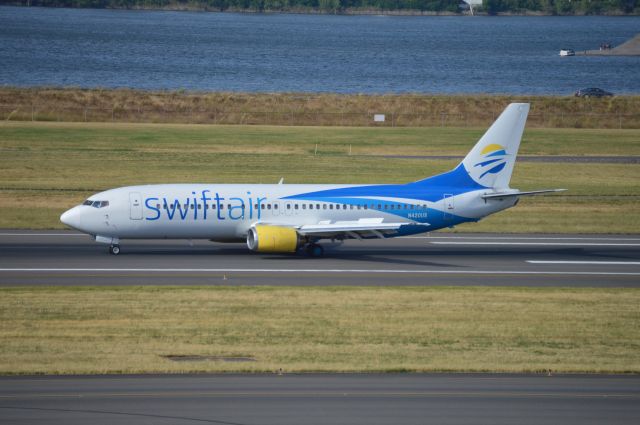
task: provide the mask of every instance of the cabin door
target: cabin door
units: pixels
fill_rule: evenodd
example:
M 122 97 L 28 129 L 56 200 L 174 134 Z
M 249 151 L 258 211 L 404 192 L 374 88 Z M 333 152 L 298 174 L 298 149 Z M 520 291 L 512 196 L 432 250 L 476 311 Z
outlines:
M 445 221 L 446 220 L 450 220 L 453 218 L 454 208 L 454 198 L 452 194 L 444 194 L 443 197 L 444 208 L 443 212 Z
M 141 197 L 140 193 L 134 192 L 129 194 L 130 202 L 130 220 L 142 220 L 142 206 Z

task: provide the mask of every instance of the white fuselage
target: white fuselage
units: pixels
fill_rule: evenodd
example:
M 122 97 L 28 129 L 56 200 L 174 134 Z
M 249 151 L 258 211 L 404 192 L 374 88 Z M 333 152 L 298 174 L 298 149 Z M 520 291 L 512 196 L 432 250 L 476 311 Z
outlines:
M 172 238 L 209 239 L 219 241 L 245 241 L 249 229 L 259 223 L 289 226 L 323 223 L 350 222 L 366 219 L 380 219 L 384 222 L 429 223 L 428 227 L 421 228 L 422 232 L 455 225 L 465 221 L 476 221 L 482 217 L 513 205 L 513 198 L 506 202 L 485 202 L 480 196 L 488 191 L 480 190 L 453 195 L 443 192 L 436 202 L 410 198 L 407 194 L 402 197 L 372 196 L 350 198 L 349 202 L 335 202 L 334 198 L 308 200 L 287 198 L 298 194 L 337 189 L 364 187 L 353 185 L 292 185 L 288 184 L 266 185 L 230 184 L 171 184 L 122 187 L 98 193 L 90 197 L 88 202 L 108 202 L 107 206 L 79 205 L 66 212 L 61 218 L 63 222 L 81 231 L 92 235 L 118 239 L 139 238 Z

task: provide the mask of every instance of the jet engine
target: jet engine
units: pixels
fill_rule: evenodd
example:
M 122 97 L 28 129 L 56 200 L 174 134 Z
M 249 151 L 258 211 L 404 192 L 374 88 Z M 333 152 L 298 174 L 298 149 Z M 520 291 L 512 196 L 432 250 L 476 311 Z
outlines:
M 255 252 L 274 253 L 295 252 L 303 242 L 295 229 L 286 227 L 267 225 L 257 225 L 249 230 L 247 237 L 247 245 L 249 249 Z

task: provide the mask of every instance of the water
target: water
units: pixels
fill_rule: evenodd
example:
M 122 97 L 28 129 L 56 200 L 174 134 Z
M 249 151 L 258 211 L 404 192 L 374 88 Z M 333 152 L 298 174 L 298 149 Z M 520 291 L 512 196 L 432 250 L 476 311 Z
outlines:
M 22 86 L 128 87 L 142 89 L 174 89 L 253 92 L 440 93 L 570 94 L 577 88 L 596 86 L 618 93 L 640 93 L 640 57 L 558 57 L 558 50 L 564 47 L 582 50 L 595 48 L 605 41 L 618 45 L 640 32 L 640 17 L 415 17 L 208 13 L 0 7 L 0 84 Z

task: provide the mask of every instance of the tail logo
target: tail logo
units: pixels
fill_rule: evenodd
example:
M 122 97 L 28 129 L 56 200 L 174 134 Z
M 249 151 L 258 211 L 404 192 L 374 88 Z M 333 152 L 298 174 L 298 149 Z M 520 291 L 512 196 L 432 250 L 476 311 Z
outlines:
M 497 174 L 506 166 L 507 160 L 507 154 L 503 146 L 496 144 L 489 144 L 483 148 L 481 152 L 482 158 L 478 163 L 474 164 L 474 168 L 479 166 L 482 174 L 478 177 L 481 179 L 488 174 Z

